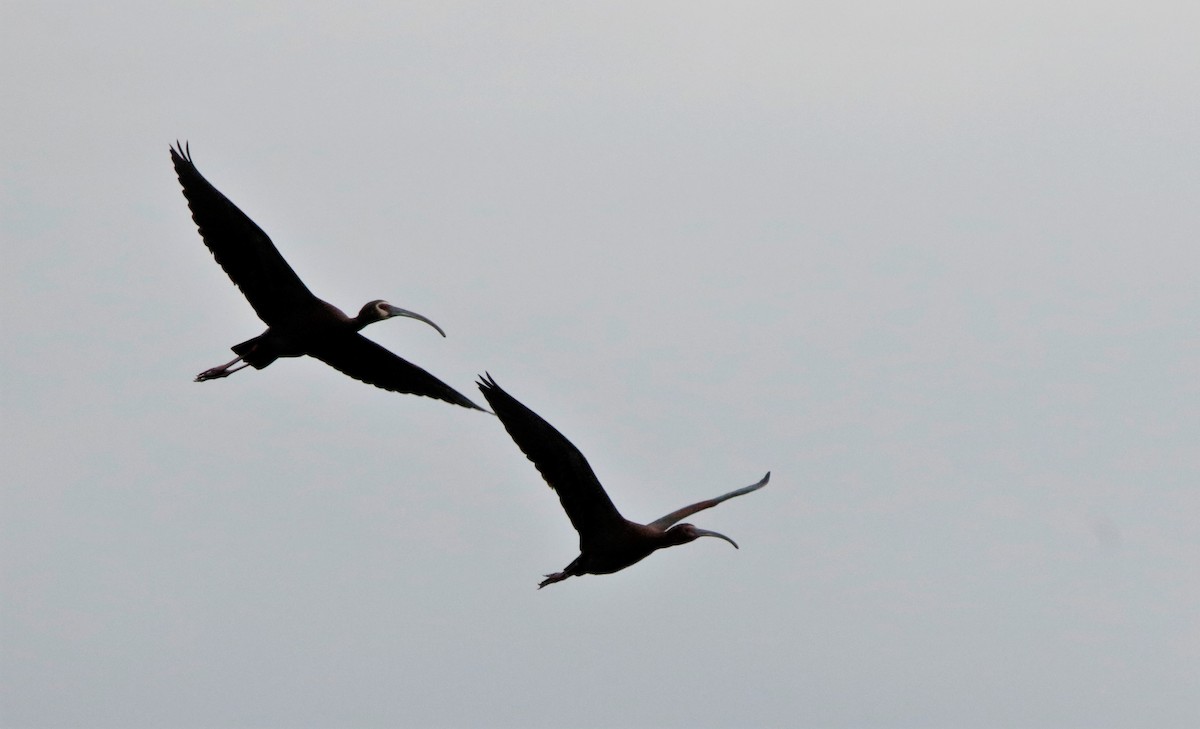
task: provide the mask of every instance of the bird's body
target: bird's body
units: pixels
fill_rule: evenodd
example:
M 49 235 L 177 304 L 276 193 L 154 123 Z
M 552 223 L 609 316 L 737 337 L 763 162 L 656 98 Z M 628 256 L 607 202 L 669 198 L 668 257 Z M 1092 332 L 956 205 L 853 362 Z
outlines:
M 425 317 L 378 300 L 367 303 L 354 318 L 312 294 L 260 228 L 199 173 L 185 148 L 171 147 L 171 158 L 194 220 L 207 247 L 267 326 L 265 333 L 231 347 L 237 358 L 199 374 L 196 381 L 223 378 L 249 365 L 260 370 L 281 357 L 311 356 L 358 380 L 392 391 L 427 396 L 472 409 L 481 409 L 469 399 L 429 373 L 360 335 L 360 330 L 372 323 L 396 316 L 414 318 L 429 324 L 445 337 L 440 327 Z
M 347 335 L 356 333 L 369 324 L 387 317 L 372 312 L 374 307 L 387 304 L 381 300 L 370 302 L 357 317 L 350 317 L 333 305 L 314 297 L 312 301 L 299 304 L 294 318 L 271 327 L 262 334 L 235 345 L 231 348 L 245 363 L 258 369 L 262 369 L 278 358 L 297 357 L 334 349 L 345 342 Z M 226 376 L 231 372 L 224 370 L 200 379 L 211 379 Z
M 481 391 L 513 439 L 558 495 L 565 511 L 579 535 L 580 555 L 560 572 L 547 575 L 538 588 L 575 576 L 586 574 L 611 574 L 637 563 L 659 549 L 687 543 L 704 536 L 720 538 L 737 547 L 736 542 L 724 535 L 678 522 L 689 515 L 763 487 L 769 480 L 770 472 L 759 482 L 714 498 L 686 506 L 645 525 L 624 519 L 613 504 L 581 452 L 550 424 L 499 387 L 488 375 L 478 383 Z
M 589 540 L 586 549 L 581 540 L 580 555 L 561 572 L 544 576 L 548 578 L 539 587 L 573 576 L 588 574 L 610 574 L 620 571 L 641 561 L 657 550 L 690 542 L 701 536 L 716 536 L 734 543 L 726 537 L 702 530 L 679 528 L 692 525 L 681 525 L 673 530 L 654 527 L 623 519 L 623 523 L 615 524 L 609 529 Z

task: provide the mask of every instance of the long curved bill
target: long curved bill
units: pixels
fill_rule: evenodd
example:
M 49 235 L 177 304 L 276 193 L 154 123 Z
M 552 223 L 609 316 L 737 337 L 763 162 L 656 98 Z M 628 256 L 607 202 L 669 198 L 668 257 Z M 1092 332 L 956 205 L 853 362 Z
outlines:
M 412 318 L 424 322 L 432 327 L 444 337 L 446 337 L 445 333 L 436 323 L 424 316 L 417 313 L 399 308 L 388 304 L 387 309 L 391 316 L 398 316 Z
M 697 538 L 702 537 L 715 537 L 727 541 L 736 548 L 739 548 L 734 540 L 720 533 L 713 531 L 696 528 L 695 531 Z

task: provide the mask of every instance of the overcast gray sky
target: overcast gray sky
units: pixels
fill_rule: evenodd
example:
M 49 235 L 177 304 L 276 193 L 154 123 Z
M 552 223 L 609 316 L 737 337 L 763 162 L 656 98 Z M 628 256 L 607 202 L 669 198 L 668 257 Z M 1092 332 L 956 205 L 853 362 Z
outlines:
M 0 532 L 0 723 L 14 727 L 1192 727 L 1200 725 L 1200 135 L 1200 22 L 1193 2 L 1131 3 L 392 3 L 5 3 L 0 9 L 4 477 Z M 316 294 L 350 311 L 377 297 L 430 316 L 449 336 L 403 318 L 372 327 L 367 334 L 469 394 L 484 369 L 581 447 L 624 515 L 642 521 L 773 474 L 769 487 L 692 519 L 738 540 L 741 551 L 711 539 L 659 553 L 623 573 L 534 587 L 577 555 L 576 537 L 553 495 L 494 418 L 424 399 L 381 392 L 305 359 L 198 385 L 191 378 L 264 328 L 200 242 L 166 151 L 186 139 L 199 169 L 261 225 Z

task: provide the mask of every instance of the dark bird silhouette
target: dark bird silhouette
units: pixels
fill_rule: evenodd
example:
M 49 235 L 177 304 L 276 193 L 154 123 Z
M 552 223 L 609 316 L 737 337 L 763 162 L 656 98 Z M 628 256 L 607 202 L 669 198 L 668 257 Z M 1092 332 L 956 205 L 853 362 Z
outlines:
M 580 451 L 554 427 L 499 387 L 489 374 L 477 382 L 480 390 L 516 444 L 534 464 L 550 487 L 557 492 L 563 508 L 579 535 L 580 555 L 562 571 L 547 575 L 538 588 L 576 576 L 587 574 L 611 574 L 637 563 L 658 549 L 685 544 L 704 536 L 722 539 L 737 547 L 733 540 L 723 534 L 698 528 L 689 523 L 677 524 L 682 519 L 732 498 L 754 491 L 766 485 L 770 476 L 769 471 L 759 482 L 717 497 L 686 506 L 645 525 L 629 521 L 621 516 Z
M 391 391 L 431 397 L 468 408 L 483 409 L 434 376 L 359 334 L 366 325 L 393 317 L 409 317 L 424 322 L 445 336 L 441 328 L 425 316 L 393 306 L 382 299 L 366 303 L 354 318 L 312 294 L 261 229 L 256 224 L 202 176 L 191 160 L 189 149 L 176 145 L 170 149 L 172 161 L 193 219 L 207 247 L 268 328 L 263 334 L 231 347 L 238 356 L 226 364 L 206 370 L 196 377 L 197 382 L 223 378 L 250 365 L 259 370 L 281 357 L 311 356 L 358 380 Z

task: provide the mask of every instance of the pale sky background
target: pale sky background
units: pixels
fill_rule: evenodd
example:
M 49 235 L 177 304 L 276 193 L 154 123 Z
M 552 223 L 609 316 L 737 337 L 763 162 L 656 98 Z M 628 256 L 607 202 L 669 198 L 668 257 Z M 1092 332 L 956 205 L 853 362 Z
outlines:
M 1200 720 L 1200 18 L 1195 2 L 1041 2 L 790 3 L 16 3 L 0 5 L 4 472 L 0 535 L 0 724 L 11 727 L 1196 727 Z M 473 377 L 485 370 L 579 445 L 625 516 L 642 521 L 773 474 L 769 487 L 691 519 L 737 539 L 740 552 L 715 539 L 664 551 L 622 573 L 534 587 L 577 555 L 576 537 L 557 501 L 493 417 L 366 387 L 312 360 L 289 360 L 207 384 L 191 380 L 264 327 L 201 244 L 170 166 L 167 144 L 186 139 L 199 169 L 261 225 L 316 294 L 351 312 L 376 297 L 430 316 L 450 337 L 408 319 L 381 323 L 366 334 L 476 398 Z

